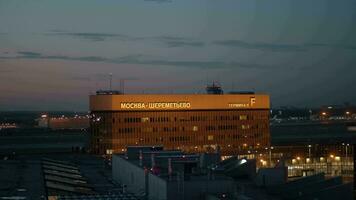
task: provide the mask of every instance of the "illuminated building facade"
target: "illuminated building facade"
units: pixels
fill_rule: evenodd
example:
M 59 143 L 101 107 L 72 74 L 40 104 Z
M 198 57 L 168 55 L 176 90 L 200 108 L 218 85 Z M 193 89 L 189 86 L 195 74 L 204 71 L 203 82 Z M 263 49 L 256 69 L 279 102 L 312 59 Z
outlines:
M 268 95 L 246 94 L 189 94 L 175 95 L 167 94 L 163 95 L 155 94 L 99 94 L 90 96 L 90 102 L 91 118 L 90 122 L 91 130 L 91 151 L 96 154 L 108 154 L 125 151 L 127 146 L 162 145 L 166 149 L 180 149 L 189 152 L 205 152 L 214 151 L 219 148 L 222 155 L 227 155 L 247 152 L 269 147 L 270 142 L 269 121 L 269 114 L 270 104 Z

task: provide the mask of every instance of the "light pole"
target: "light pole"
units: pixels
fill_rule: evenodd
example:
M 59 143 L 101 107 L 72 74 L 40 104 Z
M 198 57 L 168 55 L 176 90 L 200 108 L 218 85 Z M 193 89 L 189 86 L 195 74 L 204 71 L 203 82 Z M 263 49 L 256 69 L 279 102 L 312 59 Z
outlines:
M 307 162 L 310 162 L 310 160 L 313 164 L 313 161 L 311 157 L 311 147 L 312 147 L 310 143 L 308 146 L 308 157 L 309 161 Z
M 346 119 L 350 119 L 350 114 L 352 114 L 348 111 L 345 112 L 346 116 Z
M 270 167 L 272 167 L 272 151 L 274 148 L 272 145 L 269 149 L 269 159 Z
M 349 144 L 346 144 L 345 151 L 345 157 L 347 161 L 348 155 L 348 148 Z

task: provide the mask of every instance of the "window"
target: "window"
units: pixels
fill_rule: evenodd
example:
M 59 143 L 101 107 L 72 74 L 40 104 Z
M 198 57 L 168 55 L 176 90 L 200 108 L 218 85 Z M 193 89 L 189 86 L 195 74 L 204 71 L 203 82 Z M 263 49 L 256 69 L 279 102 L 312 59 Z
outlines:
M 239 120 L 247 120 L 247 115 L 240 115 L 239 118 Z
M 145 117 L 141 118 L 141 120 L 142 124 L 143 123 L 151 121 L 150 120 L 150 118 L 148 117 Z
M 214 140 L 214 136 L 212 135 L 208 135 L 208 140 L 210 141 Z
M 194 132 L 198 131 L 198 126 L 193 126 L 193 130 Z
M 248 125 L 241 125 L 241 127 L 243 130 L 248 129 L 251 127 Z

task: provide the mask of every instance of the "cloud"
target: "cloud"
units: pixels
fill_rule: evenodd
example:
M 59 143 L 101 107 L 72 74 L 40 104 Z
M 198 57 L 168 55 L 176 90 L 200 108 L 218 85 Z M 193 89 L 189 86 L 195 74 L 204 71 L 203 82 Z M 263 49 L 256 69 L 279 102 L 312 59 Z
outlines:
M 128 40 L 132 39 L 128 36 L 123 34 L 104 33 L 83 32 L 70 32 L 59 30 L 53 30 L 49 33 L 44 34 L 47 35 L 52 36 L 50 35 L 59 36 L 66 36 L 92 41 L 94 42 L 103 41 L 110 39 Z
M 109 33 L 105 33 L 83 32 L 70 32 L 59 30 L 51 30 L 50 33 L 46 33 L 45 35 L 54 36 L 60 36 L 71 37 L 85 40 L 95 42 L 100 42 L 109 40 L 132 41 L 138 41 L 157 42 L 162 43 L 167 47 L 186 47 L 184 46 L 193 47 L 201 47 L 205 45 L 204 42 L 198 41 L 191 38 L 182 37 L 168 36 L 137 37 L 125 35 L 125 34 Z
M 17 52 L 17 53 L 26 58 L 37 58 L 42 56 L 40 53 L 27 51 L 21 51 Z
M 108 61 L 108 59 L 103 57 L 93 56 L 90 56 L 86 57 L 78 57 L 72 58 L 70 59 L 83 61 L 94 62 L 103 62 Z
M 245 64 L 237 62 L 232 62 L 212 61 L 179 61 L 159 60 L 138 60 L 130 64 L 156 65 L 161 66 L 168 66 L 183 67 L 194 68 L 209 69 L 213 69 L 234 68 L 239 68 L 237 67 L 244 68 L 265 69 L 270 69 L 271 66 L 260 65 L 256 64 Z
M 72 61 L 95 62 L 100 62 L 120 64 L 129 64 L 146 65 L 163 66 L 186 67 L 190 68 L 213 69 L 224 69 L 238 68 L 261 69 L 269 69 L 277 67 L 277 66 L 266 65 L 243 63 L 232 61 L 217 61 L 205 60 L 201 61 L 191 60 L 168 60 L 150 59 L 144 58 L 144 56 L 140 54 L 135 55 L 131 55 L 114 58 L 109 58 L 97 56 L 78 57 L 74 57 L 58 55 L 44 55 L 40 53 L 36 52 L 26 51 L 19 51 L 17 56 L 9 57 L 1 57 L 0 59 L 44 59 L 67 60 Z
M 213 44 L 229 47 L 233 47 L 249 49 L 255 49 L 264 51 L 268 51 L 289 52 L 295 52 L 306 51 L 313 47 L 330 48 L 336 48 L 350 50 L 356 50 L 356 46 L 354 45 L 334 44 L 320 43 L 316 43 L 294 44 L 289 44 L 267 43 L 262 43 L 264 42 L 256 43 L 251 43 L 240 40 L 221 40 L 217 41 L 213 41 Z
M 304 51 L 308 50 L 303 46 L 290 44 L 283 44 L 263 43 L 251 43 L 240 40 L 222 40 L 218 41 L 215 41 L 213 42 L 214 44 L 228 47 L 236 47 L 250 49 L 256 49 L 266 51 L 277 51 L 281 52 L 292 51 Z
M 152 39 L 159 41 L 163 43 L 168 47 L 182 47 L 186 46 L 195 47 L 201 47 L 205 45 L 205 43 L 203 42 L 194 40 L 190 38 L 179 37 L 167 36 L 158 36 L 156 37 L 152 37 Z
M 307 47 L 320 47 L 337 48 L 349 50 L 356 50 L 356 45 L 350 45 L 338 44 L 334 44 L 318 43 L 309 43 L 304 45 Z

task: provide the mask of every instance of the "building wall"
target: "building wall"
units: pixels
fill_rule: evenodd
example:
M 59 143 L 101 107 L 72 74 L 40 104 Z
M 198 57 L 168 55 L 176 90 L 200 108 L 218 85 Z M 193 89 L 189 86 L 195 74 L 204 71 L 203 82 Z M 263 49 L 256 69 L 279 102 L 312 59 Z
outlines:
M 269 98 L 265 95 L 169 95 L 97 95 L 91 97 L 91 112 L 93 117 L 91 121 L 91 145 L 93 153 L 104 154 L 109 150 L 116 152 L 124 151 L 127 146 L 138 145 L 163 145 L 165 149 L 181 149 L 188 152 L 204 152 L 215 151 L 218 145 L 223 155 L 234 154 L 256 149 L 262 149 L 269 145 L 270 138 L 269 129 Z M 151 106 L 152 102 L 163 102 L 156 105 L 160 107 Z
M 166 200 L 168 199 L 167 194 L 167 184 L 166 180 L 160 178 L 152 174 L 149 174 L 148 177 L 148 199 L 151 200 Z
M 285 167 L 280 167 L 276 168 L 260 168 L 256 176 L 255 181 L 256 185 L 259 186 L 263 186 L 265 187 L 277 185 L 281 185 L 287 182 L 288 174 L 287 168 Z
M 133 193 L 138 194 L 143 194 L 145 190 L 145 173 L 143 169 L 127 161 L 121 157 L 115 154 L 112 158 L 112 176 L 114 180 L 122 184 L 128 185 L 127 186 L 127 190 Z
M 117 155 L 113 155 L 112 164 L 112 176 L 115 181 L 127 185 L 127 190 L 138 196 L 143 196 L 145 191 L 147 180 L 147 192 L 149 200 L 177 200 L 181 199 L 192 200 L 203 198 L 207 193 L 212 194 L 234 193 L 234 185 L 233 180 L 228 178 L 208 180 L 206 176 L 192 177 L 193 178 L 182 182 L 183 178 L 180 178 L 181 181 L 177 181 L 177 176 L 173 177 L 171 181 L 165 179 L 149 173 L 145 176 L 145 170 L 125 159 Z
M 204 199 L 207 193 L 208 194 L 232 194 L 234 191 L 234 185 L 233 180 L 225 179 L 223 180 L 198 180 L 184 181 L 176 182 L 178 181 L 171 182 L 167 182 L 168 186 L 167 191 L 167 199 L 172 200 L 178 200 L 182 199 L 189 200 Z
M 48 121 L 48 127 L 52 129 L 85 129 L 89 127 L 89 119 L 85 117 L 81 118 L 77 118 L 71 117 L 69 118 L 50 118 Z

